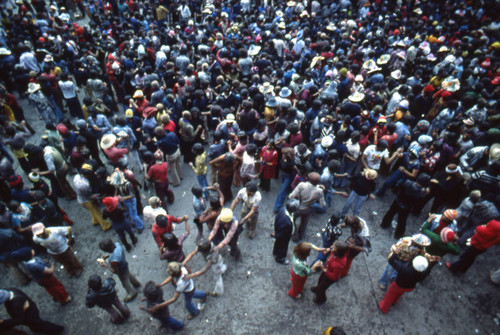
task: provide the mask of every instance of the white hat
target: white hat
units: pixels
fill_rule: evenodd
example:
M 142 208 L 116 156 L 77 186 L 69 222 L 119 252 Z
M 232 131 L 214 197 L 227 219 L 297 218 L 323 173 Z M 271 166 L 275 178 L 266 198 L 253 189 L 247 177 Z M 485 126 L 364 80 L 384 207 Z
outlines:
M 259 91 L 264 94 L 268 94 L 273 92 L 274 88 L 269 82 L 265 82 L 259 87 Z
M 324 148 L 329 148 L 333 143 L 333 138 L 330 136 L 326 136 L 322 138 L 321 142 L 321 146 Z
M 283 87 L 280 92 L 280 94 L 279 92 L 280 97 L 285 98 L 289 97 L 291 95 L 292 91 L 287 87 Z
M 413 259 L 412 264 L 414 269 L 419 272 L 424 272 L 428 267 L 428 261 L 424 256 L 420 255 L 418 255 Z
M 45 228 L 44 224 L 40 222 L 36 223 L 31 227 L 33 235 L 37 236 L 38 235 L 42 234 Z
M 11 51 L 8 49 L 3 47 L 1 48 L 0 49 L 0 56 L 4 56 L 11 55 Z
M 355 92 L 355 93 L 348 97 L 348 99 L 352 102 L 361 102 L 364 98 L 364 94 L 359 92 Z
M 39 90 L 42 87 L 39 84 L 35 83 L 29 83 L 28 86 L 28 93 L 30 94 L 35 92 Z
M 396 70 L 392 72 L 391 73 L 391 77 L 397 80 L 401 79 L 402 74 L 400 70 Z
M 113 134 L 106 134 L 102 137 L 101 142 L 101 148 L 104 149 L 108 149 L 112 147 L 115 144 L 116 140 L 116 136 Z

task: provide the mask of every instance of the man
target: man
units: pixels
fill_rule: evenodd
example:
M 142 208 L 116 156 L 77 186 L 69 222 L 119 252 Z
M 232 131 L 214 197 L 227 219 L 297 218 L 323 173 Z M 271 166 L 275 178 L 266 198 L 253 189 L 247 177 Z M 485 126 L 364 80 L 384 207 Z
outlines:
M 26 325 L 34 332 L 50 335 L 63 333 L 64 327 L 44 320 L 40 318 L 38 308 L 34 301 L 21 290 L 14 288 L 10 288 L 6 290 L 0 290 L 0 303 L 5 305 L 7 311 L 11 318 L 12 319 L 5 319 L 0 321 L 0 330 L 2 333 L 11 329 L 19 325 Z
M 285 206 L 280 209 L 275 217 L 274 226 L 274 233 L 271 233 L 271 237 L 275 238 L 273 249 L 273 255 L 277 263 L 284 264 L 286 265 L 290 263 L 286 258 L 286 256 L 290 239 L 293 233 L 294 227 L 293 223 L 294 221 L 294 214 L 298 207 L 298 203 L 290 199 L 285 205 Z
M 117 324 L 124 322 L 131 315 L 126 305 L 123 305 L 117 295 L 115 288 L 116 283 L 112 278 L 108 278 L 102 281 L 100 276 L 96 275 L 91 275 L 88 280 L 88 289 L 86 299 L 86 305 L 89 309 L 97 305 L 97 306 L 107 311 L 111 316 L 111 322 Z
M 259 208 L 262 198 L 261 194 L 258 190 L 257 182 L 249 182 L 247 186 L 241 189 L 238 193 L 236 197 L 229 208 L 233 211 L 240 201 L 242 202 L 241 214 L 240 216 L 240 224 L 242 227 L 244 223 L 247 223 L 248 229 L 248 236 L 250 239 L 254 239 L 259 213 Z
M 156 222 L 156 218 L 160 215 L 166 216 L 168 214 L 167 213 L 164 208 L 160 207 L 161 203 L 160 199 L 156 196 L 152 196 L 154 197 L 150 197 L 148 201 L 149 205 L 143 208 L 143 220 L 145 224 L 152 227 Z
M 155 133 L 158 147 L 163 153 L 166 157 L 167 162 L 170 169 L 170 175 L 172 182 L 172 186 L 179 186 L 180 182 L 183 178 L 183 174 L 181 165 L 180 152 L 180 143 L 179 139 L 175 133 L 171 131 L 167 131 L 161 127 L 155 127 Z
M 103 231 L 108 231 L 111 227 L 111 222 L 103 218 L 101 209 L 97 205 L 96 201 L 98 194 L 93 194 L 93 189 L 90 181 L 93 177 L 94 173 L 93 168 L 90 164 L 84 163 L 79 171 L 79 173 L 74 176 L 73 181 L 77 196 L 77 200 L 79 204 L 90 212 L 91 217 L 93 226 L 100 225 Z
M 71 246 L 73 240 L 72 235 L 72 227 L 54 227 L 46 228 L 43 223 L 38 222 L 31 227 L 33 235 L 33 241 L 38 244 L 47 249 L 47 251 L 55 260 L 63 265 L 70 277 L 78 276 L 82 273 L 83 269 L 82 265 L 75 255 Z
M 160 249 L 163 244 L 162 237 L 164 234 L 173 232 L 173 228 L 172 223 L 178 223 L 185 222 L 190 218 L 186 215 L 180 218 L 175 216 L 166 214 L 167 215 L 158 215 L 155 220 L 156 222 L 151 228 L 154 240 Z
M 406 222 L 409 214 L 412 208 L 417 207 L 420 202 L 430 193 L 430 189 L 428 188 L 430 181 L 429 175 L 423 173 L 417 177 L 417 181 L 407 180 L 398 186 L 397 194 L 391 206 L 382 219 L 381 227 L 385 229 L 391 225 L 392 220 L 397 213 L 398 216 L 397 225 L 395 229 L 394 236 L 397 239 L 403 237 L 406 227 Z
M 110 253 L 98 259 L 98 263 L 109 270 L 113 273 L 117 274 L 124 288 L 127 292 L 127 296 L 124 300 L 124 302 L 128 302 L 132 300 L 137 296 L 137 292 L 136 288 L 142 284 L 130 273 L 128 263 L 126 259 L 122 245 L 118 242 L 113 243 L 112 239 L 104 239 L 99 244 L 99 248 L 104 251 Z
M 214 245 L 213 251 L 216 252 L 222 248 L 229 243 L 230 249 L 230 255 L 235 257 L 236 261 L 239 261 L 241 258 L 241 252 L 237 245 L 239 236 L 243 229 L 236 218 L 233 215 L 233 211 L 228 208 L 223 208 L 220 214 L 217 218 L 208 239 L 209 241 L 213 241 Z
M 47 175 L 51 180 L 56 179 L 56 181 L 64 195 L 67 200 L 72 200 L 76 199 L 76 195 L 74 190 L 68 182 L 66 178 L 68 174 L 69 170 L 69 166 L 65 161 L 63 155 L 54 147 L 50 146 L 46 146 L 43 150 L 43 157 L 45 161 L 48 171 L 39 171 L 35 168 L 34 172 L 38 172 L 39 175 L 43 176 Z
M 417 283 L 425 279 L 430 272 L 429 262 L 427 258 L 421 255 L 416 256 L 412 260 L 407 262 L 399 259 L 395 253 L 389 258 L 389 262 L 397 271 L 396 280 L 391 285 L 383 298 L 378 305 L 382 313 L 386 314 L 391 306 L 395 304 L 405 292 L 409 292 L 413 291 Z M 440 258 L 436 258 L 437 261 Z
M 470 239 L 467 244 L 467 249 L 462 253 L 457 261 L 453 263 L 447 262 L 446 266 L 454 275 L 467 272 L 467 271 L 474 262 L 477 256 L 485 252 L 489 248 L 496 244 L 500 243 L 500 221 L 496 220 L 492 220 L 485 225 L 481 225 L 476 228 L 475 233 Z
M 162 150 L 157 150 L 154 154 L 155 163 L 149 167 L 146 176 L 146 180 L 153 180 L 155 187 L 155 191 L 161 202 L 162 207 L 167 211 L 167 201 L 166 199 L 168 196 L 169 202 L 173 202 L 173 192 L 169 189 L 168 172 L 168 163 L 163 161 L 164 156 Z
M 312 206 L 316 203 L 319 202 L 321 209 L 326 207 L 323 191 L 323 185 L 318 185 L 320 181 L 320 175 L 315 172 L 308 173 L 308 181 L 300 182 L 290 195 L 290 199 L 294 198 L 299 200 L 299 206 L 296 212 L 296 217 L 294 223 L 295 228 L 298 217 L 301 221 L 299 228 L 295 230 L 292 239 L 295 243 L 296 242 L 304 238 Z
M 48 260 L 44 260 L 39 257 L 35 257 L 35 250 L 28 248 L 23 248 L 22 252 L 23 265 L 31 277 L 36 283 L 45 288 L 48 293 L 52 296 L 54 300 L 58 302 L 62 305 L 64 305 L 72 301 L 72 299 L 67 292 L 64 286 L 54 275 L 55 268 L 54 264 L 50 264 Z
M 196 131 L 191 123 L 191 114 L 189 111 L 185 111 L 182 113 L 182 117 L 179 121 L 179 133 L 181 142 L 180 143 L 180 150 L 184 157 L 184 162 L 186 163 L 193 162 L 194 158 L 194 154 L 192 152 L 191 148 L 195 140 L 202 129 L 202 126 L 200 125 L 197 126 Z
M 370 145 L 366 148 L 361 157 L 361 161 L 365 169 L 372 169 L 378 172 L 383 158 L 386 165 L 390 165 L 396 158 L 401 156 L 402 150 L 394 152 L 394 154 L 389 157 L 388 144 L 387 140 L 381 140 L 375 145 Z
M 69 78 L 67 73 L 63 73 L 60 78 L 58 85 L 62 93 L 64 99 L 69 110 L 71 115 L 82 119 L 83 115 L 81 105 L 78 99 L 78 95 L 79 90 L 73 82 Z

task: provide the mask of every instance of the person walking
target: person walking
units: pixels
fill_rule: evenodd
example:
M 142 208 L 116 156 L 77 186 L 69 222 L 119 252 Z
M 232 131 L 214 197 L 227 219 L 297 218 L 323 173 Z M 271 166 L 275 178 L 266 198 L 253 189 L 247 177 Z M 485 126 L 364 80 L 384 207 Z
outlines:
M 83 270 L 83 266 L 75 255 L 71 246 L 69 245 L 73 243 L 72 231 L 72 227 L 54 227 L 46 228 L 43 223 L 38 222 L 31 226 L 33 237 L 33 241 L 38 244 L 47 249 L 47 252 L 58 262 L 62 264 L 70 276 L 70 277 L 79 276 Z
M 127 292 L 127 296 L 123 301 L 128 302 L 132 300 L 137 296 L 137 292 L 136 288 L 140 287 L 140 282 L 130 273 L 128 263 L 125 257 L 122 245 L 118 242 L 114 242 L 110 239 L 104 239 L 99 244 L 99 248 L 105 252 L 110 253 L 97 260 L 100 265 L 108 269 L 113 273 L 117 274 L 124 288 Z
M 167 198 L 170 203 L 174 202 L 174 197 L 173 192 L 169 189 L 168 170 L 169 164 L 163 161 L 163 153 L 161 150 L 157 150 L 154 154 L 155 163 L 150 166 L 145 177 L 148 181 L 152 179 L 154 183 L 156 195 L 160 198 L 161 204 L 164 209 L 167 210 Z
M 111 315 L 111 322 L 117 324 L 122 323 L 130 317 L 130 312 L 126 305 L 123 304 L 118 297 L 115 287 L 116 283 L 113 278 L 106 278 L 103 282 L 100 276 L 96 275 L 91 275 L 88 280 L 88 287 L 86 299 L 86 308 L 92 308 L 97 306 L 103 309 Z
M 29 248 L 26 248 L 22 251 L 24 260 L 23 265 L 33 280 L 39 285 L 45 288 L 46 291 L 58 302 L 63 306 L 72 301 L 72 297 L 67 292 L 64 286 L 54 275 L 55 268 L 54 264 L 50 264 L 47 259 L 43 260 L 43 259 L 35 255 L 35 251 Z
M 140 310 L 141 309 L 151 313 L 152 317 L 160 321 L 162 326 L 168 329 L 172 329 L 174 332 L 180 330 L 184 327 L 184 323 L 172 317 L 169 312 L 168 305 L 157 309 L 153 312 L 149 312 L 154 306 L 163 304 L 165 302 L 163 298 L 163 292 L 154 281 L 148 281 L 145 286 L 143 292 L 145 296 L 147 304 L 146 306 L 140 306 Z

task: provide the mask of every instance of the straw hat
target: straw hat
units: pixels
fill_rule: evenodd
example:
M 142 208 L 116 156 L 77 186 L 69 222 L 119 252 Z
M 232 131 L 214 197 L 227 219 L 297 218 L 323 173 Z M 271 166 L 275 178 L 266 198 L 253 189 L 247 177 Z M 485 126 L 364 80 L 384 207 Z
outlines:
M 112 147 L 115 144 L 116 140 L 116 136 L 113 134 L 106 134 L 102 137 L 101 142 L 101 148 L 104 149 L 108 149 Z
M 391 77 L 397 80 L 401 79 L 402 74 L 400 70 L 396 70 L 392 72 L 391 73 Z
M 29 83 L 28 87 L 28 91 L 26 91 L 30 94 L 31 94 L 39 90 L 40 88 L 41 90 L 41 86 L 39 84 L 35 83 Z
M 268 94 L 273 92 L 274 88 L 269 82 L 265 82 L 259 87 L 259 91 L 263 94 Z
M 285 98 L 289 97 L 291 95 L 292 91 L 287 87 L 283 87 L 280 92 L 280 94 L 279 92 L 280 97 Z
M 457 79 L 452 77 L 448 77 L 443 81 L 441 85 L 443 89 L 449 92 L 455 92 L 459 90 L 460 88 L 460 81 Z
M 348 97 L 349 101 L 354 102 L 361 102 L 364 98 L 364 94 L 359 92 L 355 92 L 355 93 Z
M 496 143 L 492 145 L 489 152 L 489 162 L 490 164 L 494 162 L 495 161 L 500 159 L 500 143 Z
M 277 27 L 280 29 L 286 29 L 286 27 L 285 22 L 281 21 L 278 25 Z
M 4 56 L 11 55 L 11 51 L 8 49 L 3 47 L 1 48 L 0 49 L 0 56 Z
M 390 59 L 390 55 L 388 54 L 384 54 L 380 56 L 377 60 L 376 64 L 379 65 L 384 65 L 388 63 Z
M 126 181 L 126 179 L 122 171 L 118 170 L 117 170 L 113 172 L 107 179 L 110 185 L 117 186 L 123 185 Z
M 376 170 L 370 169 L 365 169 L 364 174 L 365 175 L 367 179 L 371 180 L 375 180 L 378 176 L 378 174 Z
M 296 2 L 294 1 L 288 1 L 287 4 L 288 7 L 295 7 L 296 6 Z
M 144 96 L 144 94 L 142 90 L 136 90 L 133 96 L 133 98 L 143 98 Z

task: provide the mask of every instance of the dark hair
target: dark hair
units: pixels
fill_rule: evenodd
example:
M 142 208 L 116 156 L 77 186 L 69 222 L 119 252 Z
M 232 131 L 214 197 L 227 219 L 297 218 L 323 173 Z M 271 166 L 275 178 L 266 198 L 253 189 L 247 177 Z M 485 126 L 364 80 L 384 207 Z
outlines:
M 340 241 L 336 241 L 334 244 L 336 248 L 334 255 L 336 257 L 343 257 L 348 250 L 347 244 L 344 242 Z
M 162 228 L 166 228 L 168 224 L 168 218 L 164 215 L 158 215 L 155 220 L 157 225 L 161 227 Z
M 103 239 L 99 244 L 99 248 L 104 251 L 110 253 L 114 251 L 115 247 L 115 245 L 111 239 Z
M 156 283 L 152 281 L 148 281 L 145 285 L 143 292 L 143 293 L 147 300 L 153 301 L 157 302 L 162 295 L 162 293 L 161 288 L 157 287 Z
M 198 242 L 198 251 L 200 251 L 205 257 L 211 252 L 212 248 L 212 244 L 208 239 L 204 238 Z
M 219 198 L 216 196 L 211 196 L 209 200 L 210 207 L 214 210 L 217 210 L 221 208 L 223 206 L 221 206 Z
M 174 234 L 170 233 L 164 233 L 161 238 L 163 243 L 168 250 L 176 250 L 180 248 L 180 247 L 178 244 L 178 239 Z
M 204 151 L 204 149 L 201 143 L 195 143 L 192 148 L 192 152 L 196 155 L 201 155 Z
M 203 188 L 201 186 L 197 185 L 196 185 L 191 188 L 191 192 L 197 197 L 201 197 L 203 194 Z
M 246 151 L 248 155 L 252 156 L 256 155 L 258 148 L 254 143 L 251 143 L 247 145 Z
M 91 275 L 88 280 L 88 287 L 94 290 L 98 290 L 100 289 L 102 285 L 102 281 L 100 276 L 95 274 L 93 275 Z
M 251 181 L 246 184 L 246 191 L 249 192 L 253 193 L 257 192 L 258 188 L 258 186 L 256 182 Z

